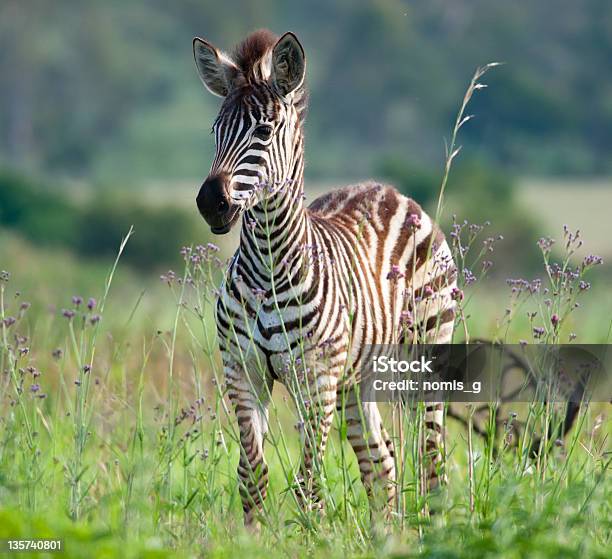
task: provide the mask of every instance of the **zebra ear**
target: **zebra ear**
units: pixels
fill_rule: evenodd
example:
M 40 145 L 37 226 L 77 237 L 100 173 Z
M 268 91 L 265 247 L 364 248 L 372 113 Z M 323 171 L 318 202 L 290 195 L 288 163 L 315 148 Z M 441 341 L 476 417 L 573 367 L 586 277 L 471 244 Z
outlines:
M 206 41 L 196 36 L 193 41 L 193 49 L 194 57 L 199 76 L 207 89 L 215 95 L 225 97 L 230 91 L 232 81 L 238 69 L 234 63 L 223 53 Z
M 303 85 L 305 76 L 305 56 L 303 48 L 296 36 L 292 32 L 287 32 L 278 40 L 272 52 L 272 82 L 279 93 L 283 96 L 289 95 Z

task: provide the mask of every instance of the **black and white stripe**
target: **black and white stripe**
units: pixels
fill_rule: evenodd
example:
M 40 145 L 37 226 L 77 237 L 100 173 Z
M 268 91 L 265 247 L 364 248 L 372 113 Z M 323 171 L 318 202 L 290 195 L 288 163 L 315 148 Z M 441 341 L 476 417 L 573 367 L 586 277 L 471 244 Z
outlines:
M 300 500 L 309 505 L 322 507 L 313 474 L 320 466 L 336 406 L 347 422 L 347 436 L 357 456 L 363 481 L 375 503 L 379 493 L 388 505 L 395 496 L 395 466 L 392 441 L 385 430 L 377 404 L 361 404 L 357 389 L 369 344 L 388 344 L 400 341 L 443 343 L 451 341 L 454 316 L 455 269 L 444 235 L 417 204 L 390 187 L 371 182 L 348 187 L 327 194 L 306 208 L 303 196 L 304 149 L 303 126 L 306 104 L 303 49 L 292 33 L 277 39 L 268 32 L 258 32 L 244 41 L 233 58 L 220 53 L 205 43 L 195 49 L 200 74 L 207 87 L 225 98 L 214 128 L 217 149 L 210 176 L 226 176 L 230 199 L 242 214 L 240 244 L 227 273 L 217 305 L 217 321 L 228 391 L 238 419 L 242 448 L 238 470 L 246 522 L 251 525 L 262 507 L 267 488 L 267 470 L 263 450 L 271 388 L 275 380 L 284 383 L 292 392 L 303 423 L 303 445 Z M 428 478 L 430 487 L 437 484 L 441 452 L 443 411 L 441 404 L 428 404 L 425 420 L 427 431 L 426 450 L 431 453 Z

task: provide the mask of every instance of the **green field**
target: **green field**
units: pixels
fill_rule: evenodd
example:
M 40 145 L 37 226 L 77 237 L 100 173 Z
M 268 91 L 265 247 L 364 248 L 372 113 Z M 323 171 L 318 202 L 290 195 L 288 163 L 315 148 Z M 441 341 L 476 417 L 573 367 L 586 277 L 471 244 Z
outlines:
M 431 493 L 424 486 L 429 462 L 424 405 L 380 404 L 393 443 L 397 494 L 390 517 L 371 509 L 348 437 L 354 425 L 336 413 L 323 465 L 317 462 L 304 477 L 320 485 L 325 508 L 299 503 L 302 446 L 317 407 L 310 396 L 275 383 L 265 444 L 271 486 L 255 532 L 245 530 L 237 472 L 240 434 L 223 379 L 213 311 L 222 274 L 239 241 L 240 228 L 216 238 L 196 209 L 195 198 L 206 181 L 236 203 L 238 175 L 251 173 L 251 202 L 277 187 L 301 188 L 302 169 L 307 203 L 329 190 L 367 179 L 389 184 L 418 203 L 445 232 L 457 269 L 454 343 L 488 341 L 515 344 L 516 353 L 537 344 L 612 344 L 612 1 L 455 2 L 343 1 L 310 3 L 279 0 L 97 2 L 2 0 L 0 11 L 0 557 L 131 558 L 261 558 L 612 559 L 612 395 L 601 389 L 592 401 L 582 403 L 566 432 L 561 427 L 569 407 L 547 398 L 473 406 L 447 405 L 442 461 L 449 481 Z M 10 550 L 13 542 L 45 538 L 61 542 L 62 552 Z M 291 354 L 286 374 L 308 378 L 308 364 Z M 421 321 L 405 309 L 400 324 L 417 336 Z M 280 42 L 258 32 L 234 51 L 232 47 L 260 27 L 285 36 Z M 568 393 L 579 393 L 556 363 L 552 371 Z M 438 277 L 422 290 L 423 299 L 438 298 Z M 325 339 L 316 370 L 325 370 Z M 302 330 L 298 346 L 314 343 Z M 404 226 L 420 228 L 411 214 Z M 380 204 L 380 216 L 395 204 Z M 225 207 L 206 202 L 205 211 Z M 316 256 L 319 247 L 300 247 Z
M 417 461 L 412 451 L 415 431 L 406 420 L 402 452 L 402 501 L 390 527 L 370 521 L 366 496 L 342 424 L 337 419 L 324 468 L 327 503 L 326 515 L 300 512 L 289 489 L 300 452 L 295 413 L 284 392 L 277 385 L 267 448 L 272 483 L 261 535 L 244 532 L 235 473 L 238 454 L 234 421 L 219 390 L 219 369 L 210 310 L 213 296 L 202 283 L 168 285 L 154 273 L 134 272 L 119 263 L 105 300 L 105 279 L 112 263 L 83 260 L 61 250 L 40 249 L 5 231 L 0 239 L 0 267 L 12 273 L 2 284 L 2 318 L 15 317 L 18 322 L 1 326 L 0 538 L 60 537 L 66 557 L 302 557 L 608 557 L 612 542 L 609 405 L 599 404 L 583 410 L 567 440 L 554 446 L 544 459 L 532 460 L 528 454 L 528 439 L 499 453 L 474 434 L 470 453 L 467 430 L 450 420 L 447 436 L 449 486 L 424 501 L 416 492 Z M 604 342 L 609 339 L 610 293 L 601 273 L 579 309 L 568 317 L 564 331 L 575 331 L 582 342 Z M 508 292 L 498 280 L 466 289 L 470 332 L 490 338 L 503 318 Z M 519 312 L 507 334 L 509 341 L 528 336 L 530 326 Z M 95 309 L 87 309 L 88 298 L 95 297 Z M 83 302 L 74 304 L 72 295 L 82 296 Z M 426 504 L 437 512 L 428 515 Z

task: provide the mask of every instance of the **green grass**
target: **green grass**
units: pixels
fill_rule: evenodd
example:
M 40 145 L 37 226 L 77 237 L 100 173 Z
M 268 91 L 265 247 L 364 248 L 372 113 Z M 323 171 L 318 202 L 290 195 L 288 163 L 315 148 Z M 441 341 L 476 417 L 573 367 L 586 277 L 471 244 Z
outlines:
M 329 506 L 325 516 L 300 513 L 287 489 L 300 452 L 293 409 L 281 387 L 276 387 L 267 452 L 272 479 L 263 531 L 257 538 L 244 531 L 235 472 L 238 456 L 235 423 L 212 378 L 219 374 L 209 302 L 200 319 L 191 311 L 201 304 L 201 294 L 175 283 L 171 289 L 159 281 L 118 268 L 101 322 L 96 325 L 61 316 L 61 308 L 72 308 L 71 295 L 95 296 L 99 312 L 109 263 L 82 262 L 63 252 L 39 251 L 17 238 L 4 236 L 0 245 L 0 269 L 9 268 L 13 276 L 4 286 L 4 316 L 17 316 L 21 300 L 34 303 L 19 322 L 4 331 L 0 409 L 0 538 L 63 538 L 66 557 L 326 557 L 607 557 L 612 543 L 612 487 L 609 476 L 611 422 L 606 404 L 585 410 L 564 446 L 554 448 L 545 465 L 525 459 L 524 449 L 508 450 L 489 462 L 489 447 L 477 437 L 472 452 L 474 471 L 474 511 L 469 506 L 467 431 L 451 421 L 447 438 L 450 485 L 430 500 L 438 513 L 424 516 L 415 496 L 415 460 L 406 454 L 404 492 L 407 514 L 387 533 L 376 523 L 371 527 L 365 493 L 342 427 L 337 420 L 325 462 Z M 572 320 L 583 341 L 602 341 L 601 321 L 611 314 L 601 304 L 602 287 Z M 470 313 L 476 334 L 490 333 L 500 312 L 499 293 L 475 290 Z M 30 350 L 20 357 L 14 350 L 16 332 L 29 338 L 20 345 Z M 519 320 L 512 335 L 519 335 L 529 326 Z M 408 425 L 406 450 L 415 434 Z M 59 360 L 51 355 L 58 347 L 64 352 Z M 82 367 L 91 361 L 94 367 L 87 374 Z M 191 405 L 195 411 L 177 421 Z M 41 373 L 35 378 L 28 366 Z

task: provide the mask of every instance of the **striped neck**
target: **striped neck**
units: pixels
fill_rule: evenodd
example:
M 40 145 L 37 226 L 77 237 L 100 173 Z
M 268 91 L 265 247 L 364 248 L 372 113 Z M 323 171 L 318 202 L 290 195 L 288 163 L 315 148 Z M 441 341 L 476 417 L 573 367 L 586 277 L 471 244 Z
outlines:
M 308 233 L 308 219 L 303 194 L 304 184 L 303 177 L 304 161 L 303 138 L 300 133 L 294 148 L 290 171 L 280 184 L 273 187 L 275 191 L 244 214 L 242 223 L 240 241 L 240 256 L 248 262 L 260 287 L 268 290 L 274 282 L 277 286 L 295 278 L 296 272 L 302 269 L 302 263 L 304 256 L 304 247 Z

